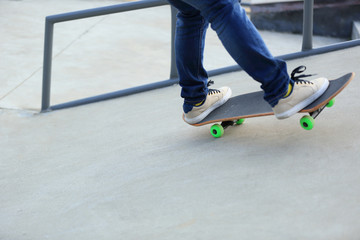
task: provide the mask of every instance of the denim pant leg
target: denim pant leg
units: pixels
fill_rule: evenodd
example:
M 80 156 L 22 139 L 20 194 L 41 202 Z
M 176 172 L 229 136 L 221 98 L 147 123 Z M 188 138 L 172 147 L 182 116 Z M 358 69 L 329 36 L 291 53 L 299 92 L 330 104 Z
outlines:
M 193 104 L 198 103 L 205 99 L 208 92 L 207 85 L 208 76 L 206 71 L 203 66 L 203 55 L 206 31 L 209 25 L 207 21 L 200 15 L 200 11 L 182 1 L 176 0 L 168 0 L 173 6 L 179 10 L 177 17 L 176 31 L 175 36 L 175 49 L 176 61 L 179 77 L 179 83 L 182 88 L 181 93 L 181 97 L 184 98 L 184 111 L 187 112 L 191 110 Z
M 264 98 L 271 106 L 275 106 L 280 98 L 285 95 L 290 79 L 287 71 L 287 67 L 285 62 L 279 59 L 275 59 L 269 51 L 257 30 L 248 18 L 245 11 L 240 5 L 237 0 L 180 0 L 199 10 L 202 16 L 211 24 L 211 28 L 216 32 L 219 38 L 228 52 L 237 63 L 254 79 L 261 83 L 261 86 L 265 93 Z

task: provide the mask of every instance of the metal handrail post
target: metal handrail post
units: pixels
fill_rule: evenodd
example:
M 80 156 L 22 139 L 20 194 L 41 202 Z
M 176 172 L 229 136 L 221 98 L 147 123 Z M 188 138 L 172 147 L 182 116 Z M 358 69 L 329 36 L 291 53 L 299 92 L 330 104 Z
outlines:
M 42 96 L 42 102 L 41 111 L 45 111 L 49 109 L 50 105 L 50 101 L 51 81 L 52 57 L 53 41 L 54 23 L 53 23 L 46 18 L 45 27 L 44 47 L 43 66 L 43 75 Z
M 314 0 L 304 0 L 304 4 L 303 23 L 303 36 L 302 51 L 304 51 L 311 50 L 313 47 L 313 26 Z
M 176 16 L 178 12 L 178 10 L 172 6 L 171 7 L 171 62 L 170 75 L 170 79 L 178 78 L 178 73 L 176 64 L 175 53 L 175 40 L 176 24 L 177 18 Z

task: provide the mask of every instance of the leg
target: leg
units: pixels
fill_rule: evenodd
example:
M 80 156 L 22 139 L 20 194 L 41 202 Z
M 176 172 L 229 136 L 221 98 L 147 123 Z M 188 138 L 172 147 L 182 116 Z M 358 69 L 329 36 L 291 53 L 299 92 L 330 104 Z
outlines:
M 258 32 L 246 15 L 245 11 L 240 5 L 237 0 L 182 0 L 200 11 L 202 16 L 210 23 L 212 28 L 216 33 L 226 49 L 232 57 L 249 75 L 262 84 L 261 86 L 265 93 L 264 99 L 272 106 L 275 106 L 282 97 L 286 94 L 290 80 L 290 78 L 287 73 L 287 68 L 285 62 L 274 58 L 270 53 Z
M 226 49 L 236 62 L 252 77 L 259 82 L 265 93 L 264 98 L 273 108 L 276 117 L 280 119 L 289 117 L 319 97 L 327 88 L 330 82 L 325 78 L 317 79 L 313 82 L 291 80 L 287 72 L 287 67 L 285 62 L 272 56 L 266 46 L 257 30 L 247 17 L 245 11 L 236 0 L 168 0 L 180 10 L 177 33 L 177 41 L 176 45 L 178 57 L 177 63 L 185 77 L 181 82 L 183 89 L 182 94 L 185 98 L 184 111 L 189 123 L 195 123 L 200 121 L 213 110 L 223 104 L 231 96 L 231 90 L 227 88 L 214 91 L 208 90 L 205 84 L 206 72 L 202 66 L 202 57 L 204 45 L 204 40 L 207 23 L 211 23 L 211 27 L 215 31 Z M 193 106 L 195 99 L 200 99 L 205 95 L 206 100 L 199 106 Z M 206 98 L 206 90 L 209 92 Z M 292 93 L 287 91 L 292 89 Z
M 207 85 L 208 76 L 206 71 L 203 66 L 203 56 L 205 37 L 208 26 L 208 22 L 200 15 L 200 11 L 189 5 L 179 0 L 168 0 L 172 5 L 179 10 L 177 17 L 175 44 L 176 63 L 178 69 L 180 84 L 182 88 L 181 95 L 184 99 L 184 109 L 185 113 L 192 109 L 192 105 L 200 102 L 204 100 L 208 92 Z

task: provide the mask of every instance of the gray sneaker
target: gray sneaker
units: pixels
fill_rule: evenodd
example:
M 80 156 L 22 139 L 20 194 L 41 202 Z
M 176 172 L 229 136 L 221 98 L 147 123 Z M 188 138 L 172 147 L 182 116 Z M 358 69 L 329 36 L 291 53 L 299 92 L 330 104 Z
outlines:
M 328 79 L 324 78 L 319 78 L 311 81 L 303 80 L 295 80 L 292 92 L 287 98 L 280 99 L 278 103 L 273 109 L 275 116 L 279 119 L 284 119 L 290 117 L 304 108 L 321 96 L 325 92 L 329 85 Z
M 221 87 L 223 88 L 215 89 L 209 89 L 209 90 L 208 94 L 204 103 L 199 106 L 193 106 L 193 109 L 184 115 L 184 119 L 187 123 L 191 124 L 195 124 L 201 121 L 214 110 L 224 104 L 230 98 L 232 93 L 230 88 L 228 87 Z

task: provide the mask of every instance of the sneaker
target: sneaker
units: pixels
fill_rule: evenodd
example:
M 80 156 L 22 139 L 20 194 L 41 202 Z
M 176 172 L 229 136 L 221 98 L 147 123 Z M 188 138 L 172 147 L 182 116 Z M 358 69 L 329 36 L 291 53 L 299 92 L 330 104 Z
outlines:
M 207 96 L 204 102 L 199 106 L 193 106 L 192 110 L 187 113 L 184 114 L 184 119 L 187 123 L 191 124 L 195 124 L 201 121 L 214 110 L 222 105 L 227 102 L 227 101 L 231 96 L 232 93 L 230 88 L 228 87 L 221 87 L 223 88 L 215 89 L 209 89 L 208 95 Z
M 329 85 L 329 80 L 325 78 L 319 78 L 311 81 L 303 80 L 295 80 L 292 91 L 289 96 L 286 97 L 279 100 L 278 104 L 273 108 L 275 115 L 278 119 L 284 119 L 289 117 L 293 115 L 301 110 L 310 104 L 318 98 L 325 92 Z

